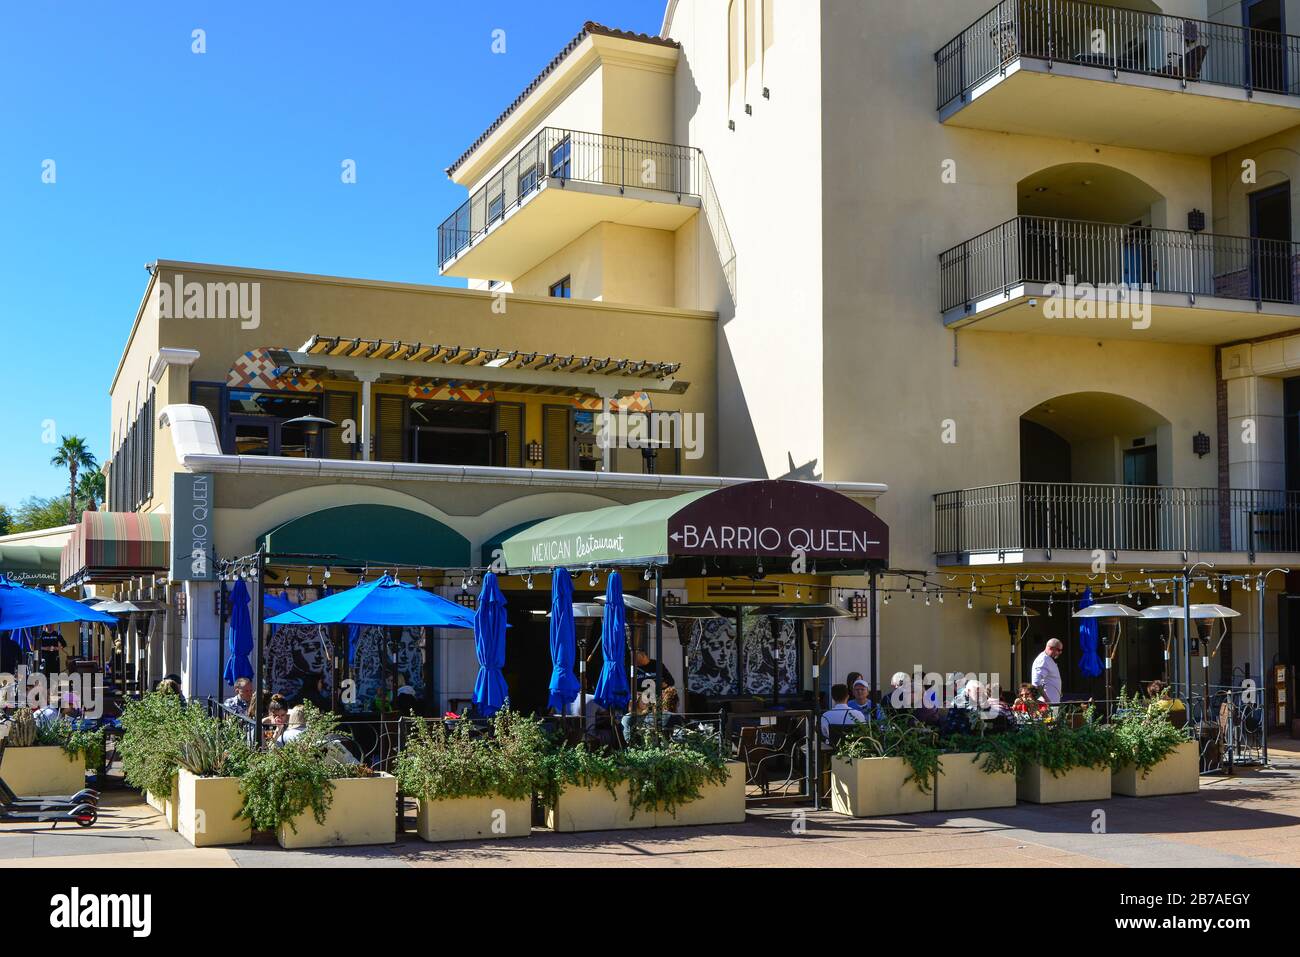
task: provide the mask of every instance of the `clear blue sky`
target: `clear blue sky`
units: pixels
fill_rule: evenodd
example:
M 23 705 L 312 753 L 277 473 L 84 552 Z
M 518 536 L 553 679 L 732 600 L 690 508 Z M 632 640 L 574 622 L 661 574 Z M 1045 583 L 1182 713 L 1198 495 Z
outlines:
M 49 465 L 53 447 L 41 443 L 43 422 L 52 419 L 60 433 L 83 435 L 101 461 L 110 454 L 108 388 L 146 282 L 145 263 L 162 258 L 417 282 L 437 282 L 435 228 L 465 197 L 442 172 L 589 19 L 624 29 L 658 33 L 663 0 L 376 0 L 343 3 L 332 0 L 39 0 L 0 3 L 0 321 L 5 355 L 0 386 L 0 505 L 63 492 L 67 477 Z M 357 161 L 357 185 L 339 182 L 343 159 Z M 206 54 L 191 52 L 194 29 L 206 30 Z M 505 30 L 506 54 L 492 53 L 492 32 Z M 56 183 L 42 184 L 43 162 L 55 161 Z

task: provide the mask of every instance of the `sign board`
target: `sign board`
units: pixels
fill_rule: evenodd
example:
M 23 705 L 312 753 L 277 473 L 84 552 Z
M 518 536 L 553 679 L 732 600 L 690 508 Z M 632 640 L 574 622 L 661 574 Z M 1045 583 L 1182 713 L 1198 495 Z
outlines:
M 213 517 L 214 513 L 214 475 L 179 472 L 173 475 L 173 482 L 170 578 L 174 581 L 216 581 Z

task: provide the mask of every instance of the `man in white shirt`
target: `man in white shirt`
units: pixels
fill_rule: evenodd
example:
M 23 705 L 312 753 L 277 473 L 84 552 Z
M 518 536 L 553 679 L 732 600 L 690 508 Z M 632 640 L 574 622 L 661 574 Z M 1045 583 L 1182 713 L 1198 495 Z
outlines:
M 845 684 L 834 684 L 831 689 L 832 707 L 821 716 L 821 727 L 823 742 L 830 741 L 830 727 L 865 722 L 864 715 L 848 706 L 849 690 Z
M 1060 673 L 1055 659 L 1063 652 L 1063 644 L 1055 638 L 1048 641 L 1044 649 L 1033 661 L 1030 678 L 1031 684 L 1042 688 L 1045 699 L 1050 704 L 1055 705 L 1060 703 L 1062 694 L 1062 685 Z

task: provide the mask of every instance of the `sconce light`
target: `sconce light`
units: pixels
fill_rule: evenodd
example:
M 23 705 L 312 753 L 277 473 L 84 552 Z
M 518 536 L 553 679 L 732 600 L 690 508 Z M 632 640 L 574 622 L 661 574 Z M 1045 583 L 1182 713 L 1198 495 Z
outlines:
M 455 595 L 455 602 L 469 609 L 476 609 L 477 605 L 477 596 L 469 592 L 460 592 Z
M 534 439 L 527 444 L 526 457 L 530 465 L 539 465 L 543 460 L 543 449 L 542 445 L 538 440 Z
M 1193 438 L 1193 451 L 1199 457 L 1203 457 L 1211 451 L 1210 437 L 1206 434 L 1198 431 Z
M 1187 221 L 1189 230 L 1195 232 L 1202 232 L 1205 228 L 1205 213 L 1198 209 L 1192 209 L 1188 214 Z
M 868 612 L 868 597 L 859 591 L 851 596 L 849 604 L 851 612 L 856 619 L 861 619 L 867 616 Z

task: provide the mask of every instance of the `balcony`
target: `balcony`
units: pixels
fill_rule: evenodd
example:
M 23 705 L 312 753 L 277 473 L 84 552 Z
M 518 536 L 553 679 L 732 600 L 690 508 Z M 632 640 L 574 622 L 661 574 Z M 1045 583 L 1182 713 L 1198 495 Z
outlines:
M 691 147 L 547 127 L 537 134 L 438 228 L 439 267 L 442 275 L 512 281 L 601 222 L 675 231 L 700 209 L 700 151 Z
M 1300 37 L 1224 24 L 1067 0 L 1004 0 L 936 53 L 940 121 L 952 126 L 1212 156 L 1297 125 L 1300 102 Z
M 934 496 L 934 528 L 936 560 L 940 566 L 975 567 L 1053 562 L 1092 565 L 1099 550 L 1111 563 L 1182 564 L 1188 561 L 1205 560 L 1228 564 L 1256 561 L 1257 556 L 1300 558 L 1300 493 L 1291 491 L 1019 482 L 941 493 Z
M 1139 339 L 1154 341 L 1212 344 L 1292 330 L 1300 326 L 1300 245 L 1291 242 L 1033 216 L 1019 216 L 942 253 L 939 258 L 941 309 L 945 324 L 954 328 L 976 324 L 985 331 Z

